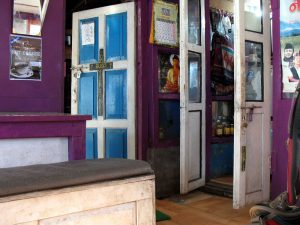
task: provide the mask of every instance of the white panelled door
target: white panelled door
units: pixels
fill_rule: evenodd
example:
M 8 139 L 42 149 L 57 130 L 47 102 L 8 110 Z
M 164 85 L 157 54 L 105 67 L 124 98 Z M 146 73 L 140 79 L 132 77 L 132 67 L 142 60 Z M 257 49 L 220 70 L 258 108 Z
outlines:
M 269 199 L 270 191 L 270 150 L 271 146 L 270 139 L 270 111 L 271 99 L 270 88 L 271 84 L 270 60 L 271 56 L 270 51 L 271 47 L 270 34 L 270 26 L 269 1 L 255 0 L 235 0 L 234 4 L 235 38 L 234 42 L 235 58 L 235 73 L 234 120 L 235 124 L 234 145 L 234 177 L 233 204 L 234 208 L 239 208 L 251 203 L 258 203 Z
M 180 193 L 186 193 L 205 184 L 205 112 L 205 97 L 206 93 L 205 84 L 205 35 L 204 0 L 187 0 L 189 1 L 180 0 L 180 86 L 180 171 Z

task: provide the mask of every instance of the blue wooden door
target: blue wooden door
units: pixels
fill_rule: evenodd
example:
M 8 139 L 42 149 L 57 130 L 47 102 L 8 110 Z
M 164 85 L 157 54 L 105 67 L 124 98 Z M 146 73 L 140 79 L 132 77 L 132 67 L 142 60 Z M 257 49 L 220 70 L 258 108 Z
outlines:
M 93 120 L 87 122 L 87 158 L 128 158 L 135 159 L 135 97 L 135 39 L 134 2 L 78 12 L 73 14 L 73 28 L 72 65 L 73 69 L 72 84 L 72 113 L 85 114 L 92 115 Z M 91 64 L 99 63 L 101 61 L 107 63 L 112 62 L 112 68 L 103 68 L 103 70 L 94 70 L 95 67 L 90 68 Z M 99 50 L 103 48 L 103 59 Z

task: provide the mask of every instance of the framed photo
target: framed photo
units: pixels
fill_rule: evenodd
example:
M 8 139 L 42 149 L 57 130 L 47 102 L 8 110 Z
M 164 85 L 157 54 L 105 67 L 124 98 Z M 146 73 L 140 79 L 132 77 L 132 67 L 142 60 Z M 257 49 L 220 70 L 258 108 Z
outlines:
M 42 42 L 41 38 L 37 37 L 33 37 L 17 35 L 10 35 L 10 74 L 9 76 L 10 80 L 34 80 L 39 81 L 41 80 L 42 66 Z
M 159 64 L 158 70 L 159 88 L 159 92 L 164 93 L 179 93 L 180 81 L 179 77 L 180 75 L 179 60 L 179 56 L 175 54 L 160 53 L 159 55 L 158 53 L 158 66 Z

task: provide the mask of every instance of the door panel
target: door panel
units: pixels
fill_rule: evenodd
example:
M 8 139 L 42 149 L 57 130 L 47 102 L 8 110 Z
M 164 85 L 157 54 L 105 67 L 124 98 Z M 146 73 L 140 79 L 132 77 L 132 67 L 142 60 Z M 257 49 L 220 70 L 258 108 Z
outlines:
M 97 118 L 97 73 L 93 72 L 89 72 L 91 73 L 85 73 L 81 74 L 81 78 L 79 82 L 79 91 L 80 89 L 79 96 L 79 101 L 78 106 L 79 110 L 79 114 L 84 114 L 91 115 L 94 117 L 92 118 Z
M 96 159 L 98 158 L 97 141 L 97 129 L 87 129 L 86 132 L 86 159 Z
M 106 119 L 127 119 L 127 71 L 125 70 L 115 70 L 113 71 L 107 71 L 105 74 L 105 83 L 106 87 L 105 88 L 105 115 Z
M 89 134 L 91 138 L 97 136 L 97 154 L 99 158 L 108 157 L 127 157 L 131 159 L 136 159 L 135 141 L 136 139 L 136 96 L 135 92 L 136 88 L 135 77 L 136 70 L 135 57 L 135 26 L 135 2 L 130 2 L 121 4 L 78 12 L 73 14 L 72 73 L 72 113 L 89 114 L 93 114 L 93 120 L 87 121 L 87 128 L 98 130 L 93 135 Z M 108 60 L 111 64 L 108 67 Z
M 190 131 L 189 136 L 189 144 L 190 148 L 188 149 L 192 152 L 189 152 L 189 170 L 190 172 L 189 177 L 189 181 L 193 181 L 202 178 L 201 157 L 202 159 L 201 132 L 201 125 L 202 121 L 201 117 L 201 111 L 197 111 L 199 112 L 189 112 L 189 127 Z
M 99 50 L 98 41 L 98 18 L 88 18 L 90 19 L 86 19 L 80 20 L 79 27 L 79 32 L 80 39 L 79 50 L 80 54 L 79 59 L 79 64 L 94 63 L 98 61 L 98 48 Z
M 106 56 L 106 60 L 109 61 L 126 60 L 127 58 L 127 12 L 123 13 L 111 15 L 106 16 L 106 50 L 107 48 Z
M 106 148 L 106 158 L 127 158 L 127 130 L 123 129 L 107 129 L 105 130 Z
M 263 126 L 262 128 L 263 120 L 263 114 L 255 113 L 253 116 L 253 120 L 256 123 L 249 123 L 247 129 L 247 136 L 246 141 L 246 145 L 248 149 L 246 159 L 246 171 L 251 171 L 246 178 L 246 193 L 248 194 L 260 191 L 262 191 L 262 181 L 263 161 L 263 157 L 261 149 L 263 149 L 263 139 L 262 141 L 263 133 Z

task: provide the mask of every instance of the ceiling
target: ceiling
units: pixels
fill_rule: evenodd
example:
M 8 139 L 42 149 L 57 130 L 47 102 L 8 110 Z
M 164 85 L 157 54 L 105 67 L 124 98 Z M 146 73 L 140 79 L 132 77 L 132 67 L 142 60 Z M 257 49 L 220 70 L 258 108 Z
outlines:
M 124 2 L 126 2 L 129 0 L 66 0 L 66 29 L 71 29 L 72 27 L 72 13 L 84 10 L 101 7 L 110 5 L 117 4 Z

